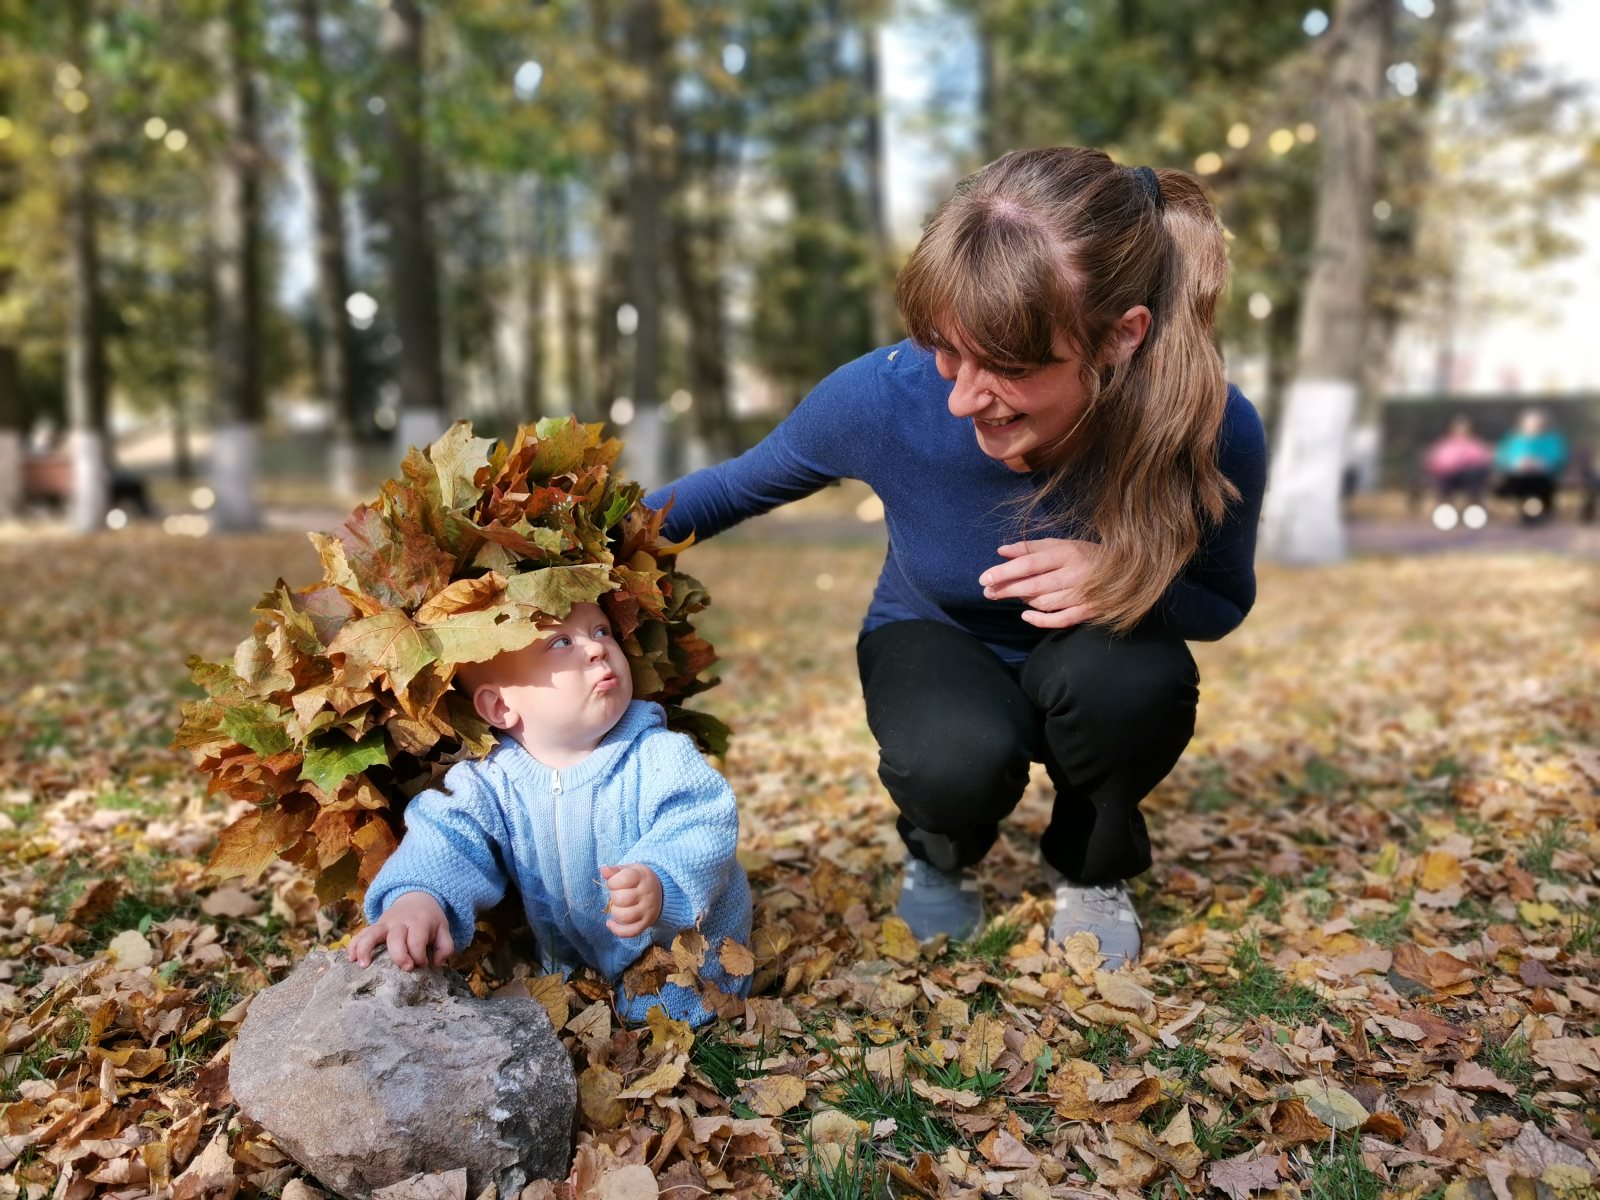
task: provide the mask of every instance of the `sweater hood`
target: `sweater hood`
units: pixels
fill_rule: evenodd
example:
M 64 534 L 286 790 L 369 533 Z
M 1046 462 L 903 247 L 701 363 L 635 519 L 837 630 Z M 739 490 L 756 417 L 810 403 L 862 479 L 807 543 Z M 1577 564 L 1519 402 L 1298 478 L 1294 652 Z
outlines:
M 555 769 L 540 762 L 513 737 L 503 732 L 498 734 L 498 745 L 487 758 L 514 780 L 534 787 L 549 789 L 558 774 L 564 789 L 596 783 L 605 777 L 621 762 L 632 745 L 652 730 L 666 727 L 665 712 L 659 704 L 634 698 L 617 722 L 588 756 L 576 765 Z

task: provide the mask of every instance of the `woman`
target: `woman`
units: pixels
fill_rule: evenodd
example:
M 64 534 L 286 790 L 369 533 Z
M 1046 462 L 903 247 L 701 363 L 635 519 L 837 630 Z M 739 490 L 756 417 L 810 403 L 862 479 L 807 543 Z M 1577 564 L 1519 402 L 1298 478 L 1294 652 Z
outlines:
M 1099 151 L 1057 148 L 1010 153 L 963 182 L 930 223 L 897 283 L 909 339 L 837 369 L 764 441 L 741 457 L 693 474 L 647 498 L 656 507 L 674 498 L 666 536 L 710 535 L 845 476 L 867 482 L 884 502 L 890 549 L 857 648 L 869 723 L 880 748 L 880 777 L 897 805 L 907 859 L 898 911 L 919 938 L 972 935 L 984 919 L 975 868 L 1025 790 L 1031 761 L 1043 761 L 1057 793 L 1040 852 L 1057 883 L 1052 939 L 1092 932 L 1112 968 L 1138 957 L 1140 927 L 1124 882 L 1150 866 L 1150 844 L 1138 804 L 1173 767 L 1192 734 L 1199 677 L 1184 640 L 1219 638 L 1240 624 L 1254 600 L 1253 550 L 1267 461 L 1261 425 L 1249 403 L 1227 384 L 1213 340 L 1214 309 L 1228 271 L 1221 226 L 1197 182 L 1181 171 L 1121 168 Z

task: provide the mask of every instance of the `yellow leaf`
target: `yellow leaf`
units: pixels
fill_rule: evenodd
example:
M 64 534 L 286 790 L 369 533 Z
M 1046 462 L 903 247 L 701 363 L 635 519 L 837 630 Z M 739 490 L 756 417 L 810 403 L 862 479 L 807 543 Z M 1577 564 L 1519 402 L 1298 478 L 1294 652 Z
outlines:
M 694 1042 L 694 1034 L 688 1022 L 671 1019 L 661 1006 L 652 1006 L 647 1013 L 646 1026 L 651 1034 L 654 1053 L 669 1058 L 688 1053 Z
M 1559 921 L 1561 916 L 1560 910 L 1554 905 L 1548 902 L 1521 901 L 1518 906 L 1518 913 L 1527 924 L 1538 926 Z
M 549 974 L 526 980 L 530 996 L 538 1001 L 545 1008 L 554 1029 L 559 1030 L 566 1024 L 569 1014 L 564 982 L 560 974 Z
M 909 963 L 916 962 L 920 957 L 920 945 L 904 920 L 891 915 L 883 923 L 879 941 L 879 949 L 884 956 L 901 962 Z
M 1387 842 L 1382 848 L 1372 868 L 1373 873 L 1384 876 L 1393 876 L 1398 868 L 1400 856 L 1400 846 L 1394 842 Z
M 1429 892 L 1440 892 L 1463 882 L 1462 864 L 1456 856 L 1443 851 L 1429 851 L 1422 858 L 1419 876 L 1419 887 Z
M 963 1074 L 970 1077 L 988 1069 L 1004 1050 L 1004 1026 L 987 1014 L 981 1014 L 971 1022 L 962 1046 L 959 1062 Z
M 677 1086 L 683 1079 L 687 1064 L 687 1057 L 681 1055 L 662 1063 L 653 1071 L 622 1092 L 618 1093 L 618 1099 L 648 1099 Z
M 579 1100 L 585 1118 L 599 1129 L 611 1129 L 620 1124 L 626 1114 L 626 1106 L 617 1099 L 622 1089 L 623 1079 L 619 1074 L 602 1065 L 590 1065 L 579 1077 Z
M 795 1075 L 770 1075 L 751 1080 L 744 1085 L 742 1095 L 752 1110 L 764 1117 L 777 1117 L 802 1103 L 806 1093 L 805 1082 Z

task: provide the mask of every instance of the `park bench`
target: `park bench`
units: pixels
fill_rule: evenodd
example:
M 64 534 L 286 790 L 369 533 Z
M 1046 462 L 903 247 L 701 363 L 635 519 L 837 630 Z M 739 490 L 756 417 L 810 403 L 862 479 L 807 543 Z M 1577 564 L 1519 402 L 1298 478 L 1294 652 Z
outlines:
M 60 450 L 26 455 L 23 464 L 23 498 L 26 505 L 43 507 L 57 512 L 64 511 L 70 502 L 72 490 L 72 465 L 70 455 Z M 135 472 L 119 468 L 112 471 L 110 483 L 110 505 L 146 517 L 156 515 L 144 479 Z

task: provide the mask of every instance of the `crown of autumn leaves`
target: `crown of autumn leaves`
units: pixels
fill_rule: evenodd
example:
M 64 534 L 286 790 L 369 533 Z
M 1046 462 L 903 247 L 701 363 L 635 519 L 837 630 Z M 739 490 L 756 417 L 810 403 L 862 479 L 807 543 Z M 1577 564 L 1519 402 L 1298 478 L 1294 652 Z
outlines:
M 396 846 L 404 800 L 437 781 L 452 762 L 489 753 L 496 737 L 452 683 L 457 667 L 525 647 L 544 635 L 539 617 L 564 618 L 577 603 L 602 605 L 630 662 L 636 695 L 663 703 L 671 726 L 691 735 L 707 750 L 723 752 L 728 730 L 713 717 L 682 708 L 679 702 L 713 684 L 700 676 L 716 657 L 689 620 L 710 602 L 700 583 L 675 569 L 675 556 L 690 543 L 664 544 L 659 537 L 665 513 L 644 507 L 640 485 L 623 481 L 614 468 L 622 443 L 568 417 L 521 427 L 511 444 L 473 437 L 469 423 L 459 421 L 427 450 L 412 449 L 374 503 L 360 505 L 333 535 L 313 534 L 324 577 L 294 590 L 281 581 L 255 606 L 256 625 L 228 663 L 190 659 L 191 676 L 208 697 L 185 705 L 173 746 L 190 750 L 212 790 L 257 806 L 223 831 L 209 867 L 217 877 L 255 877 L 279 856 L 310 872 L 323 902 L 360 893 Z

